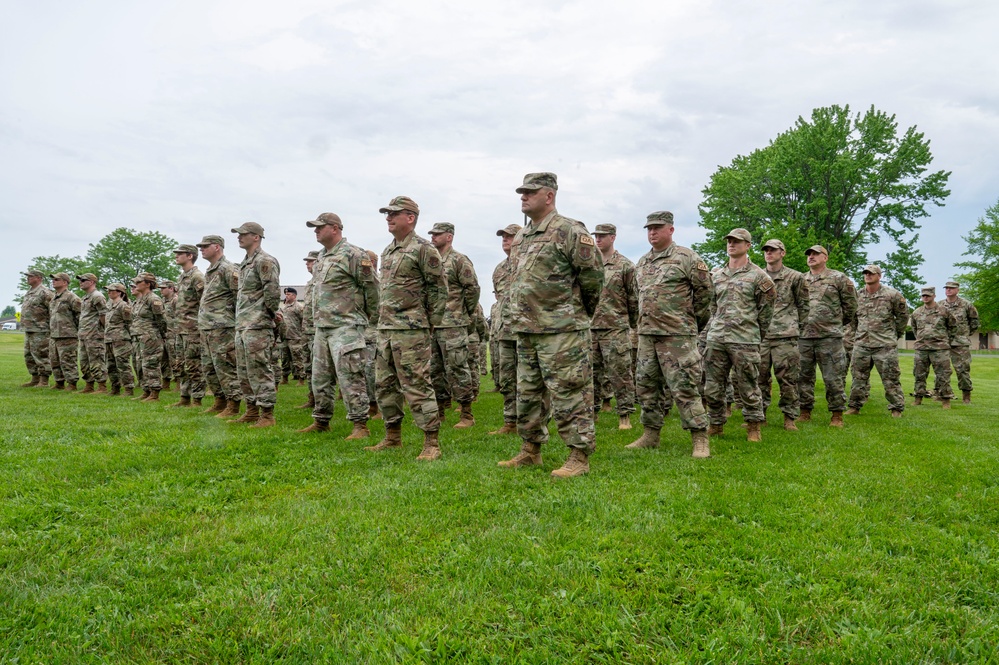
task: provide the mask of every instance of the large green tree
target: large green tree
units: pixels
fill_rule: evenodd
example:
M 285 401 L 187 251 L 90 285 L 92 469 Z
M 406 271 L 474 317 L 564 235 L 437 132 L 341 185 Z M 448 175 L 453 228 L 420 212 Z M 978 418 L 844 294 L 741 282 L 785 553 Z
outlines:
M 999 200 L 993 206 L 989 207 L 970 234 L 964 237 L 969 247 L 963 254 L 975 259 L 958 263 L 957 266 L 970 270 L 961 276 L 961 294 L 975 303 L 981 319 L 981 330 L 986 331 L 999 330 Z
M 0 313 L 0 318 L 8 318 L 16 316 L 16 309 L 14 305 L 9 305 L 4 308 L 3 313 Z
M 706 241 L 694 247 L 708 260 L 718 264 L 726 260 L 724 236 L 735 227 L 747 228 L 757 241 L 753 261 L 763 262 L 758 246 L 768 238 L 780 238 L 787 247 L 786 265 L 805 270 L 804 250 L 817 243 L 829 248 L 829 265 L 859 278 L 863 267 L 874 259 L 882 267 L 886 281 L 903 292 L 911 302 L 916 302 L 921 279 L 916 271 L 924 259 L 916 247 L 920 219 L 928 216 L 928 205 L 941 206 L 950 193 L 946 186 L 950 171 L 927 172 L 932 159 L 928 140 L 912 126 L 900 134 L 895 117 L 872 108 L 863 113 L 851 114 L 849 107 L 833 106 L 815 109 L 807 120 L 800 116 L 794 126 L 771 141 L 767 147 L 736 157 L 729 166 L 720 167 L 712 176 L 700 206 L 701 224 L 707 231 Z M 877 256 L 868 256 L 870 246 L 878 245 Z

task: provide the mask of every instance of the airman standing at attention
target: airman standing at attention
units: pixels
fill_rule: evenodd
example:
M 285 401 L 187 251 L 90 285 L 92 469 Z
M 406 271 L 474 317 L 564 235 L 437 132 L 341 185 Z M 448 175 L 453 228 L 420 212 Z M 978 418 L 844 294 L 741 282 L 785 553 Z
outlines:
M 294 375 L 298 381 L 298 385 L 305 385 L 306 370 L 305 366 L 308 356 L 306 349 L 307 340 L 304 325 L 305 305 L 298 300 L 298 291 L 293 287 L 287 287 L 284 291 L 285 299 L 281 306 L 285 337 L 287 342 Z
M 181 373 L 179 351 L 176 284 L 171 280 L 164 280 L 159 283 L 160 298 L 164 306 L 163 314 L 166 328 L 164 333 L 163 354 L 161 365 L 161 391 L 165 392 L 170 390 L 171 381 L 175 379 L 179 382 Z
M 29 287 L 21 302 L 21 325 L 24 332 L 24 357 L 31 379 L 20 387 L 47 387 L 52 370 L 49 359 L 50 304 L 54 296 L 53 292 L 44 285 L 44 274 L 40 271 L 32 269 L 24 273 Z
M 314 284 L 315 280 L 313 272 L 319 254 L 318 250 L 311 250 L 303 259 L 310 277 L 305 287 L 302 299 L 303 309 L 303 327 L 307 357 L 305 369 L 305 382 L 309 389 L 307 401 L 296 408 L 300 409 L 313 409 L 315 405 L 315 398 L 312 383 L 312 360 L 315 337 L 314 310 Z
M 202 353 L 201 357 L 207 383 L 215 397 L 214 405 L 205 412 L 216 414 L 216 418 L 223 419 L 239 415 L 242 395 L 237 369 L 235 338 L 235 311 L 239 285 L 239 268 L 224 256 L 224 238 L 218 235 L 207 235 L 197 245 L 202 256 L 209 264 L 204 276 L 204 288 L 198 313 L 198 326 L 201 336 Z
M 105 343 L 105 324 L 106 300 L 104 296 L 97 288 L 97 277 L 92 272 L 76 276 L 80 283 L 80 287 L 86 294 L 82 300 L 79 324 L 79 363 L 85 386 L 83 393 L 107 393 L 107 363 Z
M 954 396 L 950 383 L 951 369 L 950 352 L 959 329 L 958 324 L 951 311 L 935 302 L 935 288 L 925 286 L 921 291 L 921 299 L 923 304 L 912 313 L 910 323 L 915 339 L 915 353 L 913 369 L 915 379 L 914 404 L 920 406 L 923 398 L 931 396 L 926 387 L 926 383 L 931 364 L 935 375 L 935 390 L 941 400 L 943 409 L 950 409 L 950 401 Z
M 955 281 L 948 281 L 945 285 L 946 298 L 938 303 L 952 314 L 957 324 L 957 330 L 950 350 L 951 362 L 958 379 L 958 387 L 962 391 L 963 403 L 967 404 L 971 403 L 971 394 L 973 387 L 970 371 L 971 365 L 971 336 L 977 333 L 980 323 L 978 311 L 972 303 L 958 295 L 960 284 Z
M 70 276 L 65 272 L 50 275 L 55 293 L 50 305 L 50 345 L 49 356 L 55 382 L 55 388 L 70 391 L 77 391 L 78 371 L 77 365 L 79 320 L 82 308 L 82 301 L 76 294 L 69 290 Z
M 134 377 L 130 361 L 133 350 L 130 331 L 131 319 L 131 307 L 125 285 L 115 282 L 107 288 L 109 297 L 105 312 L 105 337 L 107 369 L 111 386 L 111 395 L 119 395 L 123 393 L 130 398 L 134 393 Z
M 135 299 L 132 305 L 132 321 L 130 329 L 137 341 L 136 357 L 141 368 L 140 383 L 143 393 L 138 399 L 142 401 L 157 401 L 162 387 L 161 373 L 164 342 L 167 325 L 164 313 L 164 304 L 161 298 L 152 291 L 157 288 L 156 276 L 148 272 L 143 272 L 133 279 Z
M 180 389 L 180 401 L 170 406 L 179 407 L 201 406 L 206 387 L 202 362 L 202 343 L 198 323 L 200 306 L 205 286 L 205 275 L 194 265 L 199 251 L 194 245 L 183 244 L 174 249 L 175 261 L 181 268 L 182 273 L 177 281 L 176 298 L 174 306 L 176 333 L 176 346 L 175 373 Z
M 378 408 L 376 396 L 375 369 L 377 354 L 378 332 L 377 323 L 369 322 L 365 330 L 365 340 L 368 354 L 365 366 L 365 371 L 369 403 L 369 419 L 381 419 L 381 414 Z M 371 263 L 371 269 L 377 280 L 379 264 L 379 255 L 372 250 L 365 250 Z
M 494 290 L 495 304 L 491 315 L 492 337 L 497 345 L 494 354 L 494 381 L 499 391 L 503 396 L 503 414 L 504 424 L 501 428 L 489 433 L 495 435 L 517 433 L 517 357 L 516 336 L 509 328 L 506 311 L 510 285 L 513 275 L 509 257 L 514 239 L 522 227 L 517 224 L 511 224 L 497 231 L 496 235 L 502 238 L 502 248 L 506 256 L 495 268 L 492 277 Z

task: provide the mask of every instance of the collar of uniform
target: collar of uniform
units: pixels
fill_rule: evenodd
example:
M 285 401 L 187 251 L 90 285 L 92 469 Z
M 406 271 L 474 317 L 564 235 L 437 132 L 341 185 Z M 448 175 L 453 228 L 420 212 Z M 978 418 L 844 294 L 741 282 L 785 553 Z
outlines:
M 542 233 L 547 230 L 547 227 L 553 218 L 558 214 L 556 210 L 553 209 L 545 218 L 536 224 L 532 222 L 521 232 L 527 235 L 532 235 Z
M 676 246 L 676 242 L 671 242 L 667 247 L 662 250 L 658 250 L 652 249 L 652 258 L 655 259 L 665 258 L 671 256 Z
M 754 264 L 750 261 L 743 266 L 734 270 L 730 268 L 729 264 L 722 265 L 723 270 L 727 272 L 727 274 L 732 275 L 745 271 L 749 270 Z
M 617 262 L 619 255 L 618 251 L 614 249 L 614 251 L 609 258 L 603 259 L 603 265 L 609 265 Z
M 392 245 L 391 249 L 400 249 L 406 247 L 414 241 L 416 235 L 415 229 L 409 233 L 401 242 L 395 239 L 393 239 Z
M 254 249 L 252 253 L 245 256 L 244 263 L 252 261 L 261 250 L 259 246 Z

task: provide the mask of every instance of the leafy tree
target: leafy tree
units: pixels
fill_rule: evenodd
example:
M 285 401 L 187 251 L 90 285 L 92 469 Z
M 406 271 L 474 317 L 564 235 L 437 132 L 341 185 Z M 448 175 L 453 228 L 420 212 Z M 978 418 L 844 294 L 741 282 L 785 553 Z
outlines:
M 724 236 L 735 227 L 747 228 L 758 242 L 751 258 L 762 265 L 762 254 L 757 246 L 770 237 L 782 240 L 787 248 L 786 265 L 805 270 L 804 249 L 817 243 L 829 248 L 829 265 L 859 278 L 863 266 L 871 262 L 867 250 L 870 245 L 885 242 L 896 247 L 877 259 L 887 282 L 899 290 L 912 302 L 918 301 L 919 268 L 924 258 L 916 248 L 918 220 L 928 216 L 927 205 L 941 206 L 950 192 L 946 187 L 950 171 L 927 172 L 932 159 L 928 140 L 912 126 L 899 136 L 896 118 L 872 107 L 863 114 L 851 115 L 849 107 L 832 106 L 814 109 L 809 120 L 799 117 L 794 126 L 771 141 L 767 147 L 734 158 L 730 166 L 720 167 L 712 176 L 699 209 L 702 225 L 707 231 L 706 242 L 694 246 L 707 260 L 719 263 L 726 261 Z
M 8 318 L 16 316 L 16 309 L 14 305 L 9 305 L 3 309 L 2 315 L 0 313 L 0 318 Z
M 167 279 L 176 279 L 179 275 L 179 268 L 174 262 L 173 250 L 177 245 L 176 241 L 158 232 L 139 232 L 125 228 L 118 228 L 105 236 L 95 244 L 90 244 L 85 260 L 89 271 L 97 275 L 101 286 L 116 282 L 127 283 L 140 272 L 148 271 L 159 277 Z
M 70 286 L 78 295 L 83 296 L 83 292 L 78 288 L 79 283 L 74 276 L 88 271 L 85 260 L 78 256 L 74 257 L 64 257 L 57 255 L 52 256 L 42 256 L 34 257 L 29 265 L 28 269 L 38 270 L 45 275 L 45 282 L 51 287 L 49 275 L 61 272 L 68 273 L 71 279 Z M 22 273 L 19 283 L 19 293 L 14 299 L 18 304 L 23 300 L 23 293 L 30 288 L 25 277 Z
M 963 239 L 968 243 L 968 248 L 963 254 L 977 259 L 956 263 L 958 267 L 966 268 L 971 271 L 960 276 L 962 296 L 972 300 L 978 309 L 981 320 L 981 329 L 987 331 L 999 330 L 999 200 L 993 206 L 989 207 L 970 234 Z

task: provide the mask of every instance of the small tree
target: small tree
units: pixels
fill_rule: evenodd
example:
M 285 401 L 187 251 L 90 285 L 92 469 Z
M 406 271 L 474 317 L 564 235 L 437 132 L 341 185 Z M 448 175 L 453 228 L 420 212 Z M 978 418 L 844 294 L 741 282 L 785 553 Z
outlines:
M 8 305 L 4 309 L 1 315 L 0 313 L 0 318 L 10 318 L 16 316 L 16 309 L 14 305 Z
M 161 278 L 176 279 L 179 275 L 179 268 L 174 262 L 173 250 L 177 245 L 176 241 L 158 232 L 139 232 L 125 228 L 118 228 L 105 236 L 95 244 L 90 244 L 85 260 L 89 271 L 97 275 L 100 284 L 105 285 L 116 282 L 127 283 L 139 273 L 147 271 Z
M 77 257 L 64 257 L 57 255 L 51 256 L 39 256 L 32 259 L 28 269 L 41 271 L 45 277 L 45 283 L 51 286 L 49 276 L 59 272 L 66 272 L 71 278 L 69 287 L 82 297 L 84 293 L 79 288 L 79 283 L 74 276 L 88 271 L 84 259 Z M 23 295 L 29 288 L 26 277 L 22 274 L 19 281 L 19 294 L 13 299 L 19 304 L 23 299 Z
M 978 259 L 956 263 L 958 267 L 966 268 L 970 271 L 960 276 L 962 295 L 974 302 L 979 312 L 982 331 L 999 331 L 999 200 L 993 206 L 989 207 L 970 234 L 963 238 L 968 244 L 968 249 L 962 254 Z

